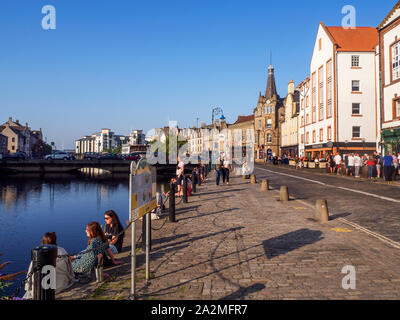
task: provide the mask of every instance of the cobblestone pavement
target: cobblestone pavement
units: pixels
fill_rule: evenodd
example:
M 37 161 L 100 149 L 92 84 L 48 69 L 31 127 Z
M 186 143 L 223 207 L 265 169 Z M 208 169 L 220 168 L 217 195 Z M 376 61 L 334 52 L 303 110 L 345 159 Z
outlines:
M 138 276 L 137 293 L 139 299 L 294 299 L 400 299 L 400 251 L 395 244 L 382 241 L 338 219 L 334 219 L 324 224 L 313 220 L 313 209 L 302 201 L 280 202 L 278 190 L 260 191 L 260 184 L 252 185 L 241 177 L 232 177 L 230 185 L 216 186 L 212 175 L 206 184 L 198 188 L 198 193 L 189 199 L 190 203 L 180 205 L 177 211 L 177 223 L 167 223 L 161 230 L 153 232 L 153 249 L 151 255 L 151 266 L 152 278 L 146 287 L 144 278 L 144 253 L 140 252 L 138 258 Z M 130 291 L 129 232 L 125 240 L 126 251 L 119 256 L 127 263 L 106 271 L 112 275 L 110 279 L 100 286 L 93 283 L 86 285 L 75 285 L 73 289 L 56 297 L 60 299 L 128 299 Z M 342 289 L 342 279 L 347 275 L 340 272 L 345 265 L 354 265 L 356 272 L 356 290 L 346 290 Z M 163 221 L 153 221 L 153 227 L 157 228 Z

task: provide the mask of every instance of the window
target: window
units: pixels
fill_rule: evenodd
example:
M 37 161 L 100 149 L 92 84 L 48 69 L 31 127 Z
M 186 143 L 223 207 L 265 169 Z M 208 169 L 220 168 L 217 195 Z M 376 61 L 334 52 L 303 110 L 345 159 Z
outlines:
M 355 138 L 359 138 L 361 137 L 360 132 L 360 127 L 358 126 L 353 126 L 352 129 L 352 137 Z
M 394 120 L 396 118 L 400 118 L 400 98 L 397 98 L 393 100 L 393 116 Z
M 400 42 L 398 42 L 392 46 L 392 81 L 394 81 L 400 78 L 400 69 L 399 65 L 400 59 Z
M 309 142 L 309 132 L 307 132 L 306 135 L 306 144 L 310 143 Z
M 319 141 L 322 142 L 323 140 L 323 130 L 321 127 L 319 134 Z
M 355 115 L 360 115 L 360 103 L 353 103 L 352 106 L 352 114 Z
M 270 129 L 272 128 L 272 121 L 273 120 L 269 119 L 267 121 L 267 128 Z
M 12 150 L 15 150 L 15 146 L 12 146 Z
M 316 75 L 317 74 L 313 73 L 312 78 L 312 106 L 313 110 L 312 117 L 312 121 L 313 123 L 316 122 Z
M 360 90 L 360 81 L 358 80 L 352 80 L 352 92 L 359 92 Z
M 328 126 L 327 131 L 327 140 L 331 140 L 332 138 L 332 133 L 331 126 Z
M 329 61 L 327 64 L 327 106 L 327 117 L 331 117 L 332 115 L 332 61 Z
M 319 39 L 319 50 L 323 49 L 322 48 L 322 39 Z
M 351 66 L 354 67 L 359 67 L 359 56 L 355 55 L 354 54 L 351 58 Z
M 267 134 L 267 140 L 266 138 L 267 143 L 272 143 L 272 135 L 271 134 Z
M 308 126 L 309 122 L 309 116 L 307 113 L 306 118 L 306 123 Z
M 313 130 L 312 135 L 313 143 L 317 142 L 316 141 L 316 132 L 317 131 Z
M 273 113 L 274 111 L 274 107 L 272 104 L 270 107 L 270 113 Z
M 319 120 L 323 120 L 324 118 L 324 72 L 323 67 L 319 69 L 319 109 Z
M 262 125 L 261 120 L 259 120 L 259 129 L 261 129 Z
M 267 106 L 264 106 L 264 114 L 267 114 Z
M 13 136 L 12 141 L 13 142 L 15 142 L 15 138 Z
M 304 134 L 301 134 L 301 143 L 304 143 Z
M 301 127 L 305 126 L 304 125 L 304 116 L 302 116 L 301 119 Z

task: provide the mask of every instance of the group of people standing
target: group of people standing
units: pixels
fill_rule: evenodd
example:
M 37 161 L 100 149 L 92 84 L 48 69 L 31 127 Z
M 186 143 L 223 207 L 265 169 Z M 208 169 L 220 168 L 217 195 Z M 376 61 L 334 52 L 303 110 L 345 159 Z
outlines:
M 48 232 L 43 235 L 41 245 L 53 245 L 57 246 L 56 275 L 56 294 L 71 287 L 79 274 L 87 275 L 91 273 L 101 258 L 104 266 L 119 265 L 124 262 L 115 259 L 113 255 L 122 251 L 123 240 L 124 234 L 124 230 L 117 214 L 112 210 L 107 210 L 104 215 L 105 223 L 104 232 L 98 222 L 91 222 L 87 224 L 85 231 L 88 238 L 88 244 L 86 249 L 75 255 L 68 255 L 67 250 L 57 245 L 57 237 L 55 232 Z M 25 284 L 25 292 L 24 299 L 33 299 L 33 282 L 31 276 Z M 28 275 L 33 267 L 32 261 L 29 266 Z M 109 275 L 104 274 L 105 278 Z
M 395 180 L 396 175 L 400 175 L 400 152 L 397 156 L 394 152 L 391 156 L 387 151 L 384 157 L 375 151 L 372 155 L 365 154 L 361 156 L 357 153 L 346 154 L 342 157 L 339 153 L 328 155 L 327 159 L 331 173 L 335 173 L 340 176 L 342 172 L 342 166 L 344 166 L 346 175 L 353 176 L 359 179 L 361 167 L 365 166 L 368 167 L 368 179 L 374 179 L 375 176 L 379 180 L 383 175 L 386 181 L 390 183 L 393 180 Z
M 216 160 L 215 164 L 214 165 L 214 170 L 216 174 L 216 185 L 219 186 L 221 177 L 222 175 L 222 181 L 224 185 L 225 183 L 229 186 L 229 179 L 230 171 L 232 168 L 231 161 L 230 163 L 229 158 L 222 153 Z

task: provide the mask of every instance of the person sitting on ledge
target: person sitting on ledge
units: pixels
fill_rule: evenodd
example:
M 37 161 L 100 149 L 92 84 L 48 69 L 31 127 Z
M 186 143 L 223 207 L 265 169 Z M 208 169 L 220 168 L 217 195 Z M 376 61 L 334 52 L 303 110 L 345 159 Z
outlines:
M 111 250 L 115 254 L 120 253 L 122 250 L 123 240 L 124 236 L 123 227 L 121 223 L 117 214 L 113 210 L 109 210 L 105 212 L 105 220 L 106 224 L 104 230 L 106 236 Z
M 105 267 L 107 263 L 106 255 L 110 257 L 113 264 L 116 265 L 122 264 L 124 262 L 115 260 L 112 252 L 110 248 L 106 237 L 98 222 L 92 222 L 87 225 L 86 229 L 86 233 L 89 239 L 87 249 L 83 251 L 79 254 L 75 256 L 70 257 L 72 263 L 73 271 L 76 273 L 88 274 L 92 271 L 95 266 L 98 259 L 98 255 L 102 254 L 105 261 L 104 263 Z
M 57 254 L 58 256 L 56 260 L 56 288 L 55 293 L 57 294 L 67 289 L 73 285 L 74 281 L 74 274 L 71 262 L 65 249 L 57 245 L 57 239 L 55 232 L 48 232 L 43 236 L 41 244 L 44 245 L 56 245 L 57 247 Z M 33 299 L 33 277 L 30 277 L 25 284 L 25 290 L 26 292 L 23 297 L 25 299 Z M 28 274 L 32 271 L 33 263 L 31 262 L 29 267 Z

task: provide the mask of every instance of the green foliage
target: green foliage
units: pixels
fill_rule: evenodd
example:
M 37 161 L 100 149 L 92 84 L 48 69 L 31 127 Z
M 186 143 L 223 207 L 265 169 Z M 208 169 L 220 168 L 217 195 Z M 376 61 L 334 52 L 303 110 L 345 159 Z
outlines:
M 155 147 L 156 142 L 159 142 L 156 140 L 154 140 L 150 143 L 151 147 L 151 152 L 155 152 L 156 151 L 166 153 L 166 154 L 168 158 L 170 146 L 169 136 L 166 136 L 166 139 L 164 144 L 163 142 L 158 150 L 156 150 L 156 145 Z M 180 136 L 177 142 L 177 151 L 179 151 L 179 149 L 187 143 L 187 140 L 179 140 L 181 139 Z

